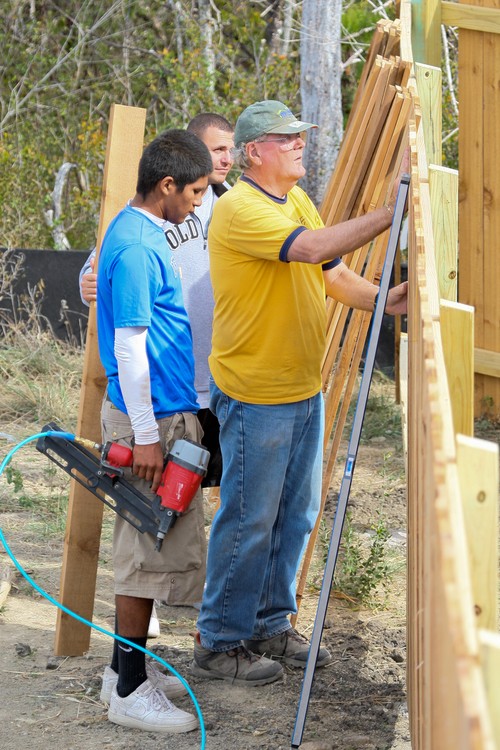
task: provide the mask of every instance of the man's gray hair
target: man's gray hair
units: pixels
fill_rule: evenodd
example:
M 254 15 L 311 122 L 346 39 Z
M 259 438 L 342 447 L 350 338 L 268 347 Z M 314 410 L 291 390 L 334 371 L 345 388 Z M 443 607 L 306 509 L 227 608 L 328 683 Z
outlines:
M 246 144 L 241 144 L 240 146 L 231 150 L 231 155 L 234 160 L 234 166 L 238 169 L 243 170 L 249 168 L 251 165 L 246 152 Z

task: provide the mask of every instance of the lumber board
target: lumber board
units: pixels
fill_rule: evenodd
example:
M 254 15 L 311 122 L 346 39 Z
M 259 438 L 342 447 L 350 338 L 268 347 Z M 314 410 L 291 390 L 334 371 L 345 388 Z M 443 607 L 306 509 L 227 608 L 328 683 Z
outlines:
M 71 484 L 63 554 L 60 590 L 60 600 L 63 605 L 87 620 L 92 620 L 96 583 L 98 556 L 104 505 L 79 483 L 72 479 Z M 96 267 L 98 262 L 98 253 L 106 228 L 111 220 L 135 193 L 138 165 L 143 147 L 146 109 L 113 104 L 110 115 L 97 244 Z M 95 309 L 95 304 L 91 302 L 84 362 L 77 429 L 78 435 L 100 442 L 100 408 L 106 380 L 98 355 Z M 54 649 L 55 656 L 78 656 L 87 652 L 90 641 L 90 628 L 58 609 Z
M 441 40 L 440 29 L 440 21 L 441 15 L 440 0 L 412 0 L 412 46 L 414 63 L 418 62 L 436 66 L 440 65 Z
M 333 477 L 339 447 L 357 377 L 372 314 L 357 310 L 353 310 L 342 346 L 339 351 L 340 334 L 344 329 L 348 310 L 337 303 L 332 314 L 328 313 L 329 326 L 327 332 L 327 344 L 322 366 L 322 375 L 325 392 L 325 436 L 324 440 L 325 462 L 320 510 L 305 551 L 296 592 L 297 614 L 292 617 L 292 625 L 296 623 L 310 564 L 314 551 L 323 512 Z M 382 204 L 386 194 L 379 190 L 377 200 L 368 195 L 371 184 L 386 184 L 388 179 L 393 179 L 402 157 L 402 138 L 408 122 L 401 123 L 401 106 L 384 136 L 377 139 L 377 143 L 369 151 L 369 157 L 365 156 L 362 171 L 376 175 L 378 179 L 372 183 L 368 178 L 362 188 L 356 176 L 345 182 L 346 196 L 358 193 L 362 190 L 363 194 L 358 202 L 357 215 L 364 211 L 361 204 L 366 203 L 374 208 Z M 352 270 L 363 274 L 368 280 L 375 281 L 380 277 L 389 230 L 378 236 L 374 242 L 360 248 L 344 259 Z M 358 139 L 356 145 L 357 151 L 353 157 L 353 164 L 359 164 L 357 157 L 363 141 Z M 328 221 L 335 221 L 335 214 L 324 204 L 324 209 L 328 215 Z M 337 205 L 337 210 L 345 214 L 346 209 Z M 372 136 L 379 128 L 374 128 L 370 131 Z M 409 106 L 405 116 L 409 117 Z M 385 66 L 389 73 L 392 68 Z M 335 429 L 330 440 L 334 423 Z
M 474 349 L 474 368 L 476 373 L 487 375 L 493 378 L 500 378 L 500 353 L 490 351 L 477 347 Z
M 479 637 L 481 653 L 482 671 L 486 690 L 493 735 L 496 747 L 500 748 L 500 712 L 498 709 L 498 697 L 500 694 L 500 633 L 482 629 L 479 633 Z
M 354 214 L 359 215 L 365 211 L 365 204 L 372 209 L 381 205 L 385 196 L 380 188 L 376 201 L 371 194 L 372 186 L 380 183 L 385 184 L 392 178 L 399 163 L 402 155 L 404 135 L 411 107 L 406 107 L 403 118 L 399 109 L 391 123 L 387 126 L 379 139 L 370 164 L 367 168 L 367 179 L 363 189 L 363 193 Z M 327 300 L 327 317 L 328 321 L 325 350 L 322 363 L 322 369 L 323 391 L 327 389 L 348 311 L 341 305 L 336 303 L 332 300 Z M 362 271 L 365 261 L 370 246 L 366 246 L 345 257 L 344 260 L 352 270 L 358 273 Z M 334 215 L 325 206 L 325 210 L 329 215 L 328 221 L 336 220 Z M 379 177 L 383 169 L 383 178 Z M 348 189 L 353 192 L 351 184 Z M 337 165 L 336 169 L 343 168 Z
M 484 323 L 487 313 L 483 258 L 486 250 L 484 239 L 484 160 L 490 157 L 491 147 L 484 139 L 485 119 L 485 109 L 481 102 L 479 106 L 461 107 L 459 111 L 459 131 L 458 135 L 460 172 L 459 177 L 459 266 L 458 301 L 475 307 L 475 344 L 480 348 L 486 348 L 484 341 Z M 484 98 L 482 61 L 484 57 L 484 36 L 481 32 L 464 30 L 460 34 L 460 41 L 458 57 L 459 97 L 460 101 L 479 102 Z M 485 395 L 484 381 L 476 377 L 475 386 L 475 414 L 479 414 L 483 407 L 483 399 Z
M 359 101 L 363 94 L 367 80 L 371 72 L 377 56 L 383 57 L 389 28 L 391 22 L 387 19 L 382 19 L 377 22 L 374 33 L 373 33 L 368 51 L 367 58 L 364 64 L 353 101 L 350 114 L 346 124 L 346 131 L 352 127 L 352 118 L 359 110 Z
M 444 354 L 448 384 L 452 409 L 453 422 L 455 433 L 472 436 L 474 432 L 474 311 L 472 307 L 442 300 L 440 307 L 440 328 Z
M 482 338 L 477 337 L 478 346 L 500 354 L 500 269 L 498 247 L 500 232 L 500 151 L 498 147 L 499 137 L 500 97 L 499 83 L 500 75 L 500 38 L 495 34 L 483 34 L 483 65 L 484 69 L 483 80 L 483 92 L 486 114 L 484 118 L 483 155 L 484 168 L 483 177 L 484 181 L 483 190 L 484 199 L 483 208 L 483 243 L 482 261 L 485 299 Z M 500 380 L 482 375 L 477 378 L 483 381 L 483 397 L 492 404 L 495 415 L 500 416 Z
M 458 276 L 458 171 L 431 164 L 429 168 L 429 183 L 432 221 L 435 250 L 435 258 L 440 298 L 453 302 L 457 302 Z
M 438 319 L 440 314 L 439 299 L 439 289 L 436 264 L 434 242 L 434 235 L 432 221 L 432 213 L 429 186 L 427 182 L 421 182 L 419 188 L 419 196 L 421 212 L 420 221 L 420 227 L 423 237 L 423 253 L 425 254 L 426 276 L 426 285 L 429 290 L 429 302 L 431 309 L 431 314 L 434 319 Z
M 366 93 L 360 106 L 356 111 L 351 128 L 347 131 L 340 150 L 333 175 L 327 187 L 320 212 L 325 225 L 329 226 L 336 222 L 344 220 L 349 217 L 339 212 L 339 207 L 346 184 L 350 178 L 350 173 L 354 159 L 362 145 L 362 138 L 374 108 L 378 104 L 385 88 L 389 70 L 382 58 L 377 58 L 370 77 L 369 82 L 365 88 Z
M 378 166 L 368 178 L 366 190 L 361 203 L 363 210 L 372 210 L 384 204 L 395 173 L 395 168 L 401 161 L 403 151 L 406 146 L 406 132 L 411 109 L 411 101 L 407 92 L 398 90 L 380 138 L 381 146 L 377 153 L 378 161 Z
M 417 130 L 417 147 L 418 164 L 419 182 L 420 184 L 428 182 L 428 167 L 425 142 L 425 136 L 423 124 L 423 114 L 421 114 L 421 119 L 420 125 Z M 418 105 L 421 113 L 422 113 L 422 108 L 420 103 L 420 99 L 418 99 Z
M 422 110 L 422 121 L 427 159 L 427 163 L 440 165 L 442 161 L 442 74 L 440 68 L 418 63 L 415 66 L 415 71 L 420 103 Z
M 410 63 L 413 63 L 413 54 L 411 38 L 412 32 L 412 5 L 411 0 L 401 0 L 400 5 L 400 10 L 399 14 L 401 22 L 401 37 L 400 46 L 402 59 Z
M 477 627 L 496 630 L 498 623 L 498 587 L 499 583 L 498 568 L 498 506 L 499 454 L 498 445 L 491 442 L 464 435 L 457 434 L 457 463 L 465 527 L 467 536 L 468 559 L 470 563 L 475 621 Z
M 410 134 L 412 175 L 409 224 L 408 411 L 408 690 L 412 747 L 416 750 L 493 749 L 484 687 L 478 665 L 478 645 L 472 603 L 473 599 L 467 555 L 467 542 L 461 505 L 456 499 L 460 497 L 455 443 L 439 317 L 435 316 L 436 290 L 434 282 L 429 283 L 427 237 L 424 227 L 426 183 L 420 179 L 416 125 L 410 121 Z
M 446 25 L 459 27 L 461 29 L 497 34 L 500 33 L 500 9 L 493 7 L 483 7 L 479 5 L 452 2 L 448 0 L 442 0 L 441 5 L 441 22 Z
M 399 384 L 400 402 L 402 426 L 402 434 L 406 476 L 408 471 L 407 463 L 408 441 L 408 337 L 407 333 L 402 332 L 400 335 L 399 352 Z

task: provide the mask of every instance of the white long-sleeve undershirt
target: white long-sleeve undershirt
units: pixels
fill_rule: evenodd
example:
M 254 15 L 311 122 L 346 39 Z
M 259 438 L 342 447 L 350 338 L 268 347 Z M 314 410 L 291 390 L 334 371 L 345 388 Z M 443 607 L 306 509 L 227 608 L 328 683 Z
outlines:
M 149 363 L 146 349 L 147 327 L 126 327 L 115 329 L 114 352 L 117 360 L 119 381 L 123 397 L 132 426 L 135 442 L 139 445 L 146 445 L 158 442 L 159 438 L 159 433 L 153 410 L 151 398 L 150 375 Z

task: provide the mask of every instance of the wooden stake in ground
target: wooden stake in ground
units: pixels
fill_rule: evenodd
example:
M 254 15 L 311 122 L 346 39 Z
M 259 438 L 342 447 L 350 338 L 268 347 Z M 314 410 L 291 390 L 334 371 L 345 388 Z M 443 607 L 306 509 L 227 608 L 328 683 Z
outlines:
M 11 588 L 11 583 L 12 571 L 10 567 L 6 566 L 0 568 L 0 609 L 4 606 Z
M 103 509 L 103 503 L 76 481 L 72 480 L 70 491 L 60 588 L 60 600 L 63 605 L 87 620 L 92 620 Z M 101 210 L 97 242 L 98 251 L 109 223 L 135 193 L 138 163 L 142 154 L 143 146 L 146 109 L 114 105 L 111 109 L 103 184 Z M 100 423 L 100 408 L 106 381 L 98 355 L 95 310 L 95 303 L 91 303 L 89 317 L 77 430 L 77 435 L 99 442 L 101 438 Z M 54 653 L 59 656 L 80 656 L 88 650 L 90 642 L 90 628 L 58 609 Z

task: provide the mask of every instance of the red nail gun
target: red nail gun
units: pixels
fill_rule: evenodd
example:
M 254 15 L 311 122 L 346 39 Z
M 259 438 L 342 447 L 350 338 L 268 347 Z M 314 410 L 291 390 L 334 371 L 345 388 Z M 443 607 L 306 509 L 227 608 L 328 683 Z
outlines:
M 123 478 L 123 468 L 132 466 L 133 454 L 130 448 L 111 441 L 103 445 L 76 436 L 72 441 L 44 435 L 37 442 L 36 447 L 97 497 L 140 531 L 154 534 L 156 538 L 156 549 L 160 550 L 165 536 L 178 517 L 187 510 L 206 473 L 210 454 L 202 445 L 188 439 L 176 440 L 168 455 L 159 488 L 153 502 Z M 63 432 L 56 424 L 44 425 L 42 432 Z M 100 453 L 98 458 L 92 451 Z

